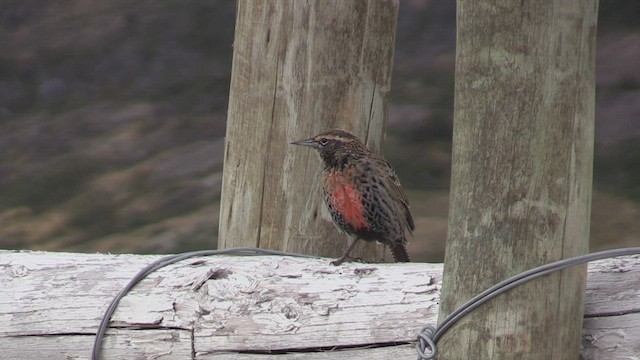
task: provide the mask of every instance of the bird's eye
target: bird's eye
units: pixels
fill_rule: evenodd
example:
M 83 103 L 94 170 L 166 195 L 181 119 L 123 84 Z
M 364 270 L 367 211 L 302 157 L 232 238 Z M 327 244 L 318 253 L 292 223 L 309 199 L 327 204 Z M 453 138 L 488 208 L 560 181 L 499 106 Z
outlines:
M 328 144 L 329 140 L 325 138 L 321 138 L 323 139 L 320 139 L 319 144 L 320 142 L 320 145 L 324 146 Z

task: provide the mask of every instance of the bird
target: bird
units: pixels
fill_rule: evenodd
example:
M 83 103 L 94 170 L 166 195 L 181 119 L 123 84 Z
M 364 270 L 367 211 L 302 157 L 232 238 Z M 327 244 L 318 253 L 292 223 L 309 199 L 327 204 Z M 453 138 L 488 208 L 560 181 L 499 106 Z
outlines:
M 396 262 L 410 262 L 407 250 L 407 239 L 405 229 L 410 234 L 415 228 L 408 198 L 393 167 L 379 154 L 368 149 L 360 139 L 350 132 L 338 129 L 331 129 L 312 137 L 292 142 L 290 144 L 309 147 L 318 151 L 323 164 L 323 193 L 324 201 L 335 225 L 340 229 L 353 237 L 353 241 L 340 258 L 330 262 L 337 266 L 348 260 L 354 260 L 350 254 L 358 240 L 377 241 L 388 246 Z

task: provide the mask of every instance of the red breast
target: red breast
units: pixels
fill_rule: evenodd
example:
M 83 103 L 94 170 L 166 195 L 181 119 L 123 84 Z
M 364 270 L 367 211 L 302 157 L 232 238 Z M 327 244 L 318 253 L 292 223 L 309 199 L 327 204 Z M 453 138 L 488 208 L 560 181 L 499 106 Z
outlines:
M 330 206 L 341 215 L 345 222 L 349 224 L 355 229 L 369 229 L 370 225 L 364 215 L 364 208 L 361 194 L 353 185 L 352 178 L 349 173 L 343 173 L 335 171 L 327 171 L 325 174 L 325 190 L 329 196 L 327 200 L 331 203 Z

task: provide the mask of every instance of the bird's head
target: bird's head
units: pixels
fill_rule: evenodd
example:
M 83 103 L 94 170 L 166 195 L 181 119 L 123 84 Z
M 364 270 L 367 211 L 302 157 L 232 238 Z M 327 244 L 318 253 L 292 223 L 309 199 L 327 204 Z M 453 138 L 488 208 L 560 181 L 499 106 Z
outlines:
M 366 147 L 358 137 L 347 131 L 335 129 L 323 132 L 311 138 L 295 141 L 290 144 L 307 146 L 317 150 L 324 162 L 326 168 L 342 168 L 346 163 L 350 157 L 354 157 L 366 154 L 368 151 Z

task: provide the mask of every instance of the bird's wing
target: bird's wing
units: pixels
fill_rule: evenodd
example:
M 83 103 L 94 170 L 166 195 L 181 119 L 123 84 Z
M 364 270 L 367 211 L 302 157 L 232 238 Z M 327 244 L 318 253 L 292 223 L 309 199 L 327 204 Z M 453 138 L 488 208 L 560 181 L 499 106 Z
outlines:
M 374 158 L 377 163 L 377 167 L 384 170 L 385 183 L 392 198 L 400 208 L 402 212 L 406 227 L 408 228 L 411 233 L 415 228 L 414 220 L 410 211 L 410 204 L 407 196 L 401 185 L 400 181 L 393 168 L 385 159 L 380 156 Z

